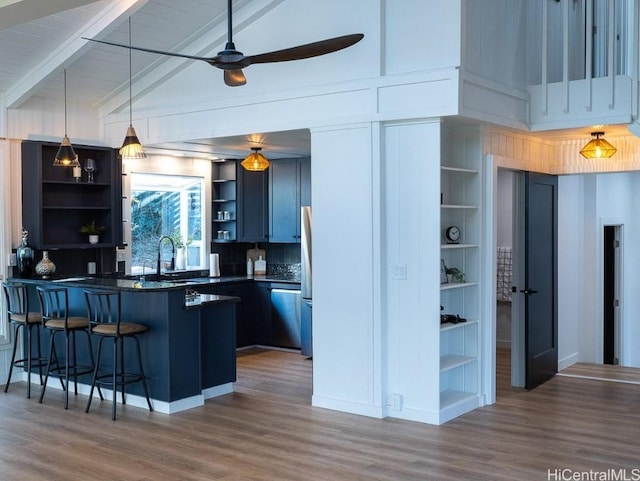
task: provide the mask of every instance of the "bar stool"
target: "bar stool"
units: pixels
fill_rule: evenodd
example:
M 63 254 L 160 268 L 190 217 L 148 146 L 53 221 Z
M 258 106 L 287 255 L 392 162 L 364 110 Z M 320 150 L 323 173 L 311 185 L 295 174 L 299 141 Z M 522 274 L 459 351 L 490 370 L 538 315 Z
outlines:
M 12 354 L 7 381 L 4 388 L 5 394 L 8 390 L 14 366 L 26 369 L 27 375 L 27 398 L 30 398 L 31 390 L 31 369 L 37 367 L 39 372 L 41 386 L 43 382 L 42 373 L 42 368 L 45 364 L 45 360 L 42 356 L 41 350 L 40 335 L 41 318 L 40 313 L 29 311 L 29 302 L 26 285 L 22 283 L 11 281 L 7 281 L 2 284 L 6 302 L 8 321 L 15 326 L 13 346 Z M 24 358 L 16 360 L 16 353 L 20 338 L 19 334 L 21 329 L 26 337 L 26 347 L 27 351 Z M 37 357 L 33 358 L 32 349 L 34 328 L 36 333 L 37 347 Z
M 98 337 L 98 345 L 93 379 L 85 412 L 89 412 L 92 400 L 94 387 L 107 386 L 112 389 L 112 420 L 116 420 L 116 398 L 119 386 L 121 390 L 122 404 L 126 404 L 125 395 L 125 386 L 138 382 L 142 383 L 149 410 L 153 411 L 149 396 L 142 360 L 138 336 L 147 331 L 147 327 L 141 324 L 121 321 L 121 298 L 120 291 L 110 290 L 85 290 L 85 295 L 90 323 L 90 335 Z M 139 369 L 137 373 L 125 371 L 124 339 L 131 339 L 135 342 Z M 113 365 L 111 373 L 99 374 L 102 351 L 102 344 L 105 339 L 111 339 L 113 343 Z
M 44 383 L 40 394 L 39 403 L 43 402 L 48 380 L 50 375 L 59 378 L 65 393 L 64 408 L 68 410 L 69 385 L 72 376 L 74 384 L 74 395 L 78 395 L 77 382 L 78 376 L 94 372 L 95 364 L 89 329 L 89 321 L 87 317 L 77 316 L 69 316 L 68 294 L 67 288 L 56 286 L 52 287 L 36 286 L 41 308 L 43 327 L 50 331 L 50 347 Z M 76 336 L 77 331 L 86 334 L 87 346 L 91 365 L 79 365 L 77 359 Z M 60 363 L 55 347 L 55 340 L 59 333 L 65 336 L 65 354 L 64 365 Z

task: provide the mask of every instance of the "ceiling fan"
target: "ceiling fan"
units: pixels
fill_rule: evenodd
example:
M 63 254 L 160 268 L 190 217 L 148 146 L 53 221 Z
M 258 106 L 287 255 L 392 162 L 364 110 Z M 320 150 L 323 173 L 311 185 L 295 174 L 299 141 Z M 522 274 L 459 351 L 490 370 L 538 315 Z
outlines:
M 240 86 L 246 84 L 246 78 L 242 69 L 253 64 L 280 62 L 305 59 L 328 54 L 352 46 L 363 38 L 363 34 L 353 34 L 336 37 L 263 54 L 248 56 L 237 50 L 232 39 L 232 10 L 231 6 L 232 0 L 228 0 L 227 16 L 228 24 L 228 39 L 224 49 L 213 57 L 202 57 L 132 46 L 113 42 L 82 37 L 83 39 L 104 44 L 163 55 L 203 61 L 224 71 L 224 82 L 229 86 Z

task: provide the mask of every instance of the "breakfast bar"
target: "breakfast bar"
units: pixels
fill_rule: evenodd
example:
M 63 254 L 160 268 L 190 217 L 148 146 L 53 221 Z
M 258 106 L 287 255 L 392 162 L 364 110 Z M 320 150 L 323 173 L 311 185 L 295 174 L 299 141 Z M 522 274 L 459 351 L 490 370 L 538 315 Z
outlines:
M 35 311 L 39 308 L 35 286 L 51 282 L 68 288 L 70 315 L 86 315 L 85 289 L 115 289 L 121 291 L 122 318 L 132 322 L 143 324 L 149 329 L 140 339 L 143 363 L 154 410 L 169 414 L 202 405 L 206 399 L 231 392 L 236 378 L 236 305 L 238 297 L 188 292 L 187 283 L 86 277 L 75 277 L 55 280 L 21 279 L 29 287 L 30 309 Z M 127 389 L 127 404 L 147 407 L 141 385 L 133 385 Z M 81 378 L 81 392 L 89 393 L 90 375 Z M 101 364 L 108 370 L 112 359 L 105 355 Z M 82 352 L 82 343 L 78 343 L 78 356 L 88 356 L 87 352 Z M 60 388 L 59 384 L 49 381 L 48 388 Z M 133 356 L 127 356 L 124 363 L 135 363 Z M 57 350 L 64 353 L 62 344 Z

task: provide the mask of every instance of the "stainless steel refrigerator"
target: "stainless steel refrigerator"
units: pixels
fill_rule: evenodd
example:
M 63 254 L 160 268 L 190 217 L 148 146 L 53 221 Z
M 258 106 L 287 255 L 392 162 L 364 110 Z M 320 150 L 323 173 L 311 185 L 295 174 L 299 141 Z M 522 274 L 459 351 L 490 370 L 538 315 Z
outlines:
M 312 357 L 313 353 L 312 346 L 312 215 L 310 206 L 303 206 L 301 210 L 301 307 L 301 354 L 307 356 Z

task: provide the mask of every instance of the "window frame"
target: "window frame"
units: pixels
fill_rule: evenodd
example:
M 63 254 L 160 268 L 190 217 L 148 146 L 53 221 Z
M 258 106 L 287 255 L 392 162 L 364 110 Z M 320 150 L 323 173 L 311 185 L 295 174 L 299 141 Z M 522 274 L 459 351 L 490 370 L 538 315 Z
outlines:
M 176 157 L 161 155 L 149 155 L 146 159 L 127 160 L 122 166 L 123 175 L 123 219 L 128 219 L 123 222 L 123 238 L 125 246 L 121 251 L 120 258 L 124 258 L 126 267 L 125 274 L 132 274 L 132 267 L 131 206 L 131 173 L 195 177 L 199 177 L 203 179 L 202 194 L 202 227 L 201 266 L 197 269 L 206 269 L 211 239 L 211 228 L 210 224 L 211 214 L 211 161 L 207 159 Z M 155 264 L 149 268 L 155 269 Z

